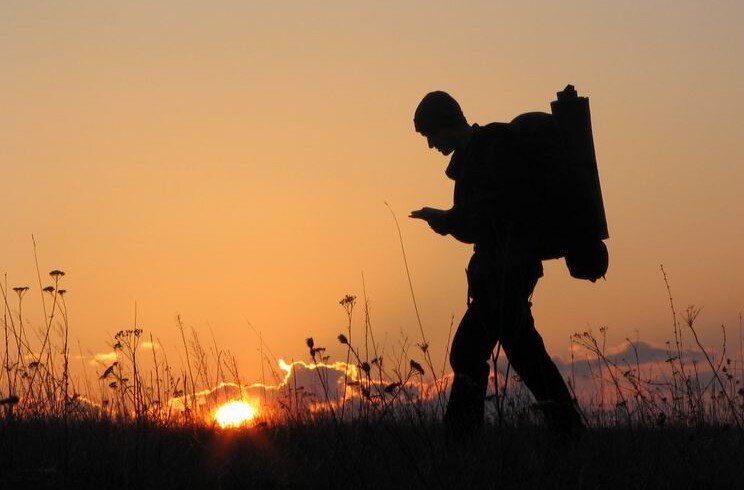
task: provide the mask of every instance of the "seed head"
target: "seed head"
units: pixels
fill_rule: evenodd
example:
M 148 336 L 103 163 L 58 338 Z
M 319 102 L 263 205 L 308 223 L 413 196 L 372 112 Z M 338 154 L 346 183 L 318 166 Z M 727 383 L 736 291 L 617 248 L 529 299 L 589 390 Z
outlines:
M 425 374 L 425 372 L 422 366 L 417 362 L 411 358 L 410 362 L 410 366 L 413 371 L 417 372 L 421 375 Z
M 383 391 L 386 393 L 392 393 L 397 388 L 401 386 L 401 382 L 394 382 L 385 386 Z
M 112 373 L 115 366 L 113 365 L 111 366 L 109 366 L 99 378 L 100 379 L 105 379 Z
M 340 305 L 344 306 L 351 305 L 353 306 L 355 302 L 356 298 L 356 296 L 352 295 L 345 295 L 339 302 Z
M 15 405 L 20 402 L 19 401 L 19 397 L 15 395 L 11 395 L 6 398 L 2 399 L 0 399 L 0 405 Z

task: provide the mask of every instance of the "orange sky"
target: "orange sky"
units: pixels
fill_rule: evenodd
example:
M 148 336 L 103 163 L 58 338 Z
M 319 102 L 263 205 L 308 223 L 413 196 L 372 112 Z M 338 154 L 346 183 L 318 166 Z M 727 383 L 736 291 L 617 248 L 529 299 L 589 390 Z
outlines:
M 458 321 L 465 307 L 465 276 L 470 247 L 432 233 L 424 224 L 404 217 L 423 205 L 450 206 L 452 185 L 443 174 L 447 161 L 414 132 L 411 118 L 417 102 L 429 90 L 444 89 L 457 97 L 471 122 L 505 121 L 524 111 L 547 110 L 557 91 L 570 82 L 591 99 L 596 146 L 611 236 L 608 281 L 595 284 L 570 279 L 562 261 L 550 262 L 534 296 L 534 314 L 551 354 L 566 356 L 571 332 L 607 325 L 614 345 L 629 337 L 660 343 L 672 336 L 660 263 L 667 268 L 679 309 L 691 302 L 705 307 L 699 321 L 706 342 L 719 343 L 721 323 L 737 332 L 744 299 L 744 139 L 744 8 L 740 2 L 468 2 L 373 2 L 273 3 L 229 2 L 57 2 L 4 1 L 0 6 L 0 166 L 0 273 L 7 273 L 8 285 L 36 285 L 31 234 L 37 237 L 42 270 L 64 269 L 73 334 L 90 353 L 101 352 L 116 331 L 131 325 L 135 301 L 142 328 L 176 348 L 175 314 L 237 355 L 248 378 L 258 378 L 257 343 L 250 321 L 278 357 L 306 359 L 305 336 L 335 348 L 335 336 L 345 329 L 345 316 L 337 301 L 346 293 L 361 295 L 364 272 L 377 339 L 392 348 L 405 336 L 419 338 L 394 225 L 384 202 L 388 201 L 399 216 L 424 324 L 436 357 L 442 355 L 452 314 Z M 27 320 L 41 326 L 38 293 L 28 296 Z

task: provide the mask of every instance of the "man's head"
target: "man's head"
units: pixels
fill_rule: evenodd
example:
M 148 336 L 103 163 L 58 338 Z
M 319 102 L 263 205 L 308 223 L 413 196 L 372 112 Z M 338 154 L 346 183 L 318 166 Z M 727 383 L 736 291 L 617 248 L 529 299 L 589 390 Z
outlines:
M 426 137 L 430 148 L 435 148 L 443 154 L 448 155 L 454 151 L 463 147 L 469 138 L 470 127 L 457 101 L 444 91 L 435 91 L 427 94 L 420 102 L 415 112 L 414 123 L 416 131 Z

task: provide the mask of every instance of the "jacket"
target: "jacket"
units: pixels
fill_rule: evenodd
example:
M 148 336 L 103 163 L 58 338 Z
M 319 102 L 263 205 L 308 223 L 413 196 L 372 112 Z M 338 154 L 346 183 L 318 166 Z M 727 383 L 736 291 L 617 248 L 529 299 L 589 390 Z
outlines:
M 528 262 L 539 262 L 524 226 L 523 203 L 531 198 L 525 194 L 529 188 L 529 168 L 520 161 L 519 136 L 512 125 L 505 123 L 492 123 L 485 126 L 473 125 L 473 134 L 467 147 L 454 153 L 446 171 L 447 176 L 455 182 L 452 207 L 447 214 L 447 231 L 459 241 L 473 245 L 479 260 L 489 263 L 494 267 L 512 267 Z

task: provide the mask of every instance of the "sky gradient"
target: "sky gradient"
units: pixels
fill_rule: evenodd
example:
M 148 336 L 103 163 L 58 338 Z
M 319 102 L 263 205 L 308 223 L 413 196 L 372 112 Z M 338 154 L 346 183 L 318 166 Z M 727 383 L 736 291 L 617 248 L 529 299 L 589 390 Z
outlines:
M 258 379 L 258 341 L 252 325 L 277 357 L 306 360 L 305 337 L 312 336 L 339 359 L 335 336 L 346 329 L 346 317 L 338 302 L 346 293 L 362 296 L 363 273 L 377 340 L 392 349 L 406 336 L 418 341 L 418 331 L 395 228 L 386 200 L 399 218 L 423 323 L 436 357 L 442 357 L 452 316 L 456 325 L 465 307 L 465 267 L 472 248 L 433 233 L 424 223 L 406 218 L 409 211 L 425 205 L 448 208 L 453 184 L 443 175 L 447 161 L 413 130 L 412 114 L 421 96 L 432 90 L 446 90 L 458 100 L 470 122 L 508 121 L 522 112 L 544 110 L 568 82 L 590 97 L 597 155 L 610 232 L 608 280 L 595 284 L 571 279 L 562 261 L 550 261 L 534 295 L 533 315 L 551 354 L 566 357 L 570 333 L 606 325 L 613 345 L 628 337 L 658 344 L 671 338 L 671 320 L 659 264 L 667 268 L 678 310 L 691 303 L 705 307 L 698 321 L 706 343 L 719 344 L 722 323 L 738 334 L 744 299 L 744 6 L 739 2 L 609 2 L 368 2 L 213 2 L 5 1 L 0 6 L 0 168 L 0 273 L 7 273 L 8 286 L 37 286 L 31 234 L 37 239 L 41 270 L 64 269 L 72 332 L 86 353 L 105 352 L 114 332 L 131 326 L 136 301 L 139 325 L 169 347 L 178 343 L 175 315 L 238 356 L 247 378 Z M 37 292 L 29 295 L 23 310 L 31 325 L 43 325 Z

